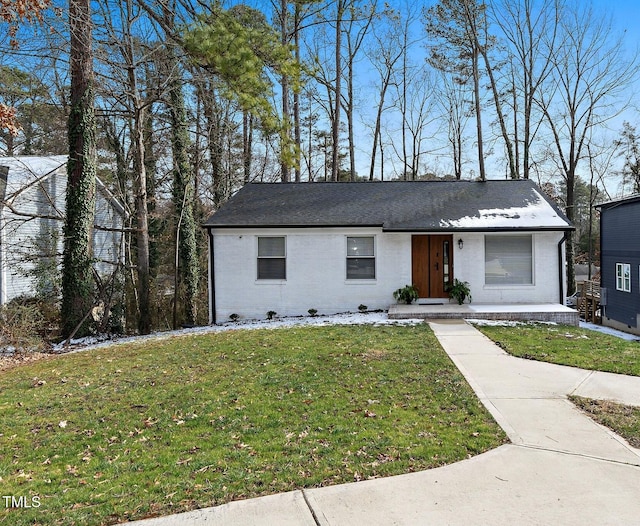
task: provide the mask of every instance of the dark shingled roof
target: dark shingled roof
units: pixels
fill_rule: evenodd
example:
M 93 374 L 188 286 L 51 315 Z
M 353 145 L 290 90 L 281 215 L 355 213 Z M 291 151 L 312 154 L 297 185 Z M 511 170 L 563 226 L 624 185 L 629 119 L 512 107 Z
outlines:
M 338 183 L 248 183 L 204 223 L 206 228 L 259 227 L 347 227 L 380 226 L 386 231 L 443 231 L 522 230 L 572 230 L 567 218 L 559 209 L 531 180 L 491 180 L 484 182 L 458 181 L 410 181 Z

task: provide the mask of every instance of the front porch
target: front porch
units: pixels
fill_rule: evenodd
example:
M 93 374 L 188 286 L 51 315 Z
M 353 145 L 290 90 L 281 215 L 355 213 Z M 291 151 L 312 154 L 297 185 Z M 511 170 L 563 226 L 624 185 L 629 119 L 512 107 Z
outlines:
M 412 318 L 431 319 L 472 319 L 522 321 L 539 321 L 578 326 L 580 320 L 578 311 L 560 304 L 466 304 L 460 305 L 452 303 L 426 304 L 418 305 L 394 304 L 389 307 L 388 315 L 389 319 L 408 319 Z

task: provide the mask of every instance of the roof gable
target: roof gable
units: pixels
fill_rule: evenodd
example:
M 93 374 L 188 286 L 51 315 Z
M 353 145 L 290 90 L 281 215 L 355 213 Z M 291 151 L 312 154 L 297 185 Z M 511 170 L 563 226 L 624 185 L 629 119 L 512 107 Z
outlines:
M 632 205 L 640 202 L 640 194 L 634 194 L 619 198 L 614 199 L 604 202 L 596 204 L 595 207 L 599 208 L 604 210 L 612 208 L 616 208 L 620 206 Z
M 7 175 L 4 195 L 4 199 L 10 201 L 20 193 L 31 186 L 47 178 L 58 170 L 66 165 L 67 160 L 67 156 L 50 156 L 46 157 L 26 156 L 21 157 L 8 157 L 0 158 L 0 166 L 7 168 Z
M 496 180 L 482 182 L 460 181 L 433 181 L 346 183 L 253 183 L 246 185 L 205 222 L 204 226 L 209 228 L 250 227 L 347 227 L 378 226 L 387 231 L 474 231 L 497 230 L 568 230 L 573 228 L 567 218 L 559 209 L 531 180 Z
M 41 183 L 57 172 L 66 179 L 67 175 L 66 168 L 68 156 L 64 155 L 56 156 L 41 156 L 0 157 L 0 200 L 10 203 L 22 193 L 37 184 Z M 125 208 L 100 179 L 96 176 L 97 189 L 118 213 L 122 216 L 126 215 Z

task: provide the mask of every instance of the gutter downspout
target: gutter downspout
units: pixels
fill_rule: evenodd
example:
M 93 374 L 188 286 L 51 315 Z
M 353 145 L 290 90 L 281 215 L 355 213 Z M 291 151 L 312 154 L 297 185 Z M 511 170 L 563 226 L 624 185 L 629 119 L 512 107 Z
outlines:
M 561 305 L 565 305 L 565 290 L 564 292 L 565 274 L 566 271 L 565 266 L 565 259 L 563 256 L 563 246 L 566 242 L 568 237 L 568 231 L 564 231 L 563 237 L 558 243 L 558 249 L 559 271 L 559 301 Z
M 214 249 L 214 237 L 210 228 L 208 229 L 209 247 L 209 267 L 208 272 L 209 276 L 209 324 L 214 326 L 217 322 L 216 317 L 215 284 Z

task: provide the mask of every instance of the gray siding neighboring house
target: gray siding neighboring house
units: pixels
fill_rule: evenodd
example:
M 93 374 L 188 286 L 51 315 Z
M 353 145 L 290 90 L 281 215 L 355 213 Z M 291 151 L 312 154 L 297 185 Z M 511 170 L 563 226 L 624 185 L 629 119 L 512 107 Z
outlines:
M 640 194 L 596 205 L 600 210 L 601 262 L 601 294 L 602 324 L 640 335 Z
M 63 231 L 65 212 L 67 174 L 66 170 L 67 156 L 31 157 L 0 157 L 0 306 L 19 296 L 29 296 L 39 293 L 46 293 L 54 284 L 50 281 L 59 268 L 63 246 Z M 96 211 L 96 226 L 93 237 L 93 247 L 96 272 L 103 276 L 110 275 L 122 259 L 123 237 L 122 231 L 125 215 L 125 209 L 98 178 L 97 180 Z

